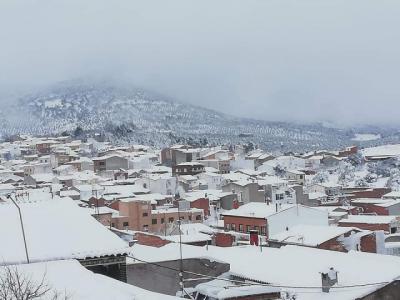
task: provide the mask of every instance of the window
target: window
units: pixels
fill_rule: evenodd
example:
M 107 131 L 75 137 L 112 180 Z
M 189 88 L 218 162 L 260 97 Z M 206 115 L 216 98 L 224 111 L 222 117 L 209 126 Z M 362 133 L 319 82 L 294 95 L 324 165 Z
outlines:
M 252 226 L 248 225 L 246 227 L 246 232 L 249 233 L 251 229 L 251 227 Z
M 164 224 L 165 220 L 164 218 L 161 218 L 161 224 Z
M 254 230 L 258 230 L 256 231 L 259 232 L 259 226 L 254 226 Z
M 275 197 L 276 195 L 276 200 L 283 200 L 284 198 L 284 194 L 276 194 Z
M 147 217 L 148 215 L 148 213 L 146 212 L 142 214 L 143 217 Z
M 129 226 L 129 222 L 123 222 L 123 227 L 128 227 Z
M 265 226 L 261 226 L 261 234 L 266 234 L 266 227 Z
M 197 215 L 196 218 L 196 220 L 201 220 L 201 218 L 202 220 L 201 215 Z
M 243 224 L 239 224 L 239 232 L 243 232 Z
M 174 222 L 174 218 L 172 217 L 170 217 L 168 221 L 170 222 L 168 223 L 173 223 Z
M 153 225 L 157 224 L 157 219 L 152 219 L 152 223 Z
M 231 227 L 233 231 L 236 231 L 236 224 L 231 224 Z
M 100 166 L 104 166 L 105 164 L 105 162 L 104 161 L 100 161 L 99 164 Z
M 198 293 L 196 297 L 196 300 L 207 300 L 208 298 L 209 297 L 200 293 Z
M 190 214 L 188 217 L 189 222 L 190 221 L 192 220 L 192 216 Z
M 143 225 L 143 229 L 144 231 L 148 231 L 148 225 Z
M 226 230 L 230 230 L 230 224 L 228 223 L 229 224 L 225 224 L 225 228 Z
M 397 228 L 396 227 L 392 227 L 390 230 L 391 234 L 393 234 L 397 232 Z

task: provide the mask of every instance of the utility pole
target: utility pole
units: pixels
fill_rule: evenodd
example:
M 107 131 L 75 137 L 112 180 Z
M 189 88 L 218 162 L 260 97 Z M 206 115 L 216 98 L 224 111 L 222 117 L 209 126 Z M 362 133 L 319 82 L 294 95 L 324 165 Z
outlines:
M 166 236 L 167 230 L 166 215 L 166 211 L 165 213 L 166 208 L 164 208 L 164 236 Z
M 25 250 L 26 258 L 28 265 L 30 262 L 28 252 L 28 251 L 25 234 L 24 227 L 21 210 L 19 205 L 16 202 L 11 196 L 11 194 L 9 194 L 8 193 L 7 198 L 11 200 L 13 204 L 17 207 L 19 215 L 23 238 Z
M 180 205 L 178 200 L 178 221 L 179 239 L 180 257 L 180 269 L 179 276 L 181 291 L 182 297 L 184 294 L 184 288 L 183 271 L 183 265 L 182 246 L 182 239 L 181 226 L 180 209 Z

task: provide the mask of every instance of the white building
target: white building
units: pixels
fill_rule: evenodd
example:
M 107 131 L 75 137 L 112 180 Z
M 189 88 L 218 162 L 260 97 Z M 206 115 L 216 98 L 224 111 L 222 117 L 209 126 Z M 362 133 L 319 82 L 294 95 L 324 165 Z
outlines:
M 297 225 L 313 225 L 328 226 L 328 212 L 301 205 L 268 205 L 265 203 L 260 203 L 252 202 L 241 206 L 237 209 L 230 210 L 223 213 L 226 228 L 228 218 L 232 224 L 239 222 L 243 222 L 244 224 L 243 218 L 252 219 L 265 220 L 266 224 L 266 232 L 267 236 L 277 234 L 290 228 Z M 248 224 L 253 223 L 251 219 Z
M 143 187 L 144 188 L 149 189 L 151 193 L 157 193 L 165 195 L 172 195 L 176 193 L 177 187 L 177 178 L 173 177 L 169 174 L 148 174 L 143 177 L 136 180 L 135 184 Z

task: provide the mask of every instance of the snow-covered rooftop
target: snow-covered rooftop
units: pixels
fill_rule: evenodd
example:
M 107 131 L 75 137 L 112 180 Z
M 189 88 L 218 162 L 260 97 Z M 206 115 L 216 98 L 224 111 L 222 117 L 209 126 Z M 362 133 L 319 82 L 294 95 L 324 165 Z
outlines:
M 400 156 L 400 144 L 393 144 L 391 145 L 384 145 L 375 147 L 367 148 L 366 148 L 362 150 L 361 151 L 364 156 L 373 157 L 377 157 L 386 156 L 390 157 L 391 156 Z
M 181 180 L 189 181 L 198 180 L 198 177 L 191 175 L 179 175 L 178 179 L 179 178 Z
M 277 213 L 277 210 L 275 205 L 269 205 L 265 203 L 255 202 L 251 202 L 244 205 L 243 205 L 236 209 L 229 210 L 224 212 L 223 215 L 230 216 L 237 216 L 257 218 L 265 218 L 276 213 Z M 278 212 L 283 210 L 285 210 L 293 207 L 296 205 L 288 204 L 284 204 L 280 206 Z
M 125 251 L 126 245 L 122 240 L 111 232 L 88 214 L 87 211 L 81 208 L 72 200 L 68 198 L 54 199 L 46 201 L 30 202 L 20 203 L 26 237 L 28 252 L 31 261 L 37 261 L 92 257 L 121 254 Z M 0 232 L 0 239 L 2 246 L 0 249 L 0 256 L 3 262 L 7 264 L 25 262 L 26 260 L 22 232 L 17 208 L 13 204 L 9 203 L 0 204 L 0 228 L 4 228 Z
M 133 197 L 120 199 L 120 201 L 124 202 L 139 201 L 148 201 L 152 204 L 157 204 L 157 201 L 160 201 L 169 198 L 173 197 L 172 196 L 164 195 L 157 193 L 153 193 L 149 194 L 145 194 L 139 195 Z
M 315 184 L 321 186 L 325 188 L 339 188 L 342 186 L 338 184 L 333 182 L 323 182 L 325 183 L 321 183 Z
M 178 213 L 178 208 L 172 207 L 164 207 L 160 206 L 162 207 L 158 207 L 150 212 L 153 214 L 157 214 Z M 185 212 L 202 213 L 204 212 L 203 209 L 193 208 L 189 208 L 191 209 L 185 210 Z
M 78 191 L 74 190 L 66 190 L 64 191 L 60 191 L 60 196 L 63 197 L 79 196 L 80 196 L 80 193 Z
M 215 231 L 208 226 L 201 223 L 189 223 L 187 224 L 181 224 L 181 233 L 189 235 L 189 234 L 198 233 L 213 234 L 214 232 Z
M 57 291 L 63 300 L 66 295 L 66 299 L 104 300 L 116 299 L 121 300 L 146 300 L 150 299 L 159 300 L 180 299 L 172 296 L 151 292 L 129 284 L 124 283 L 106 276 L 94 273 L 85 268 L 77 260 L 62 260 L 56 261 L 17 265 L 16 267 L 18 271 L 33 282 L 39 284 L 44 279 L 44 284 L 52 289 L 52 290 L 39 299 L 50 300 L 55 299 L 53 291 Z M 0 274 L 5 270 L 4 267 L 0 267 Z
M 187 192 L 185 194 L 182 198 L 188 201 L 194 201 L 198 199 L 207 197 L 210 201 L 216 201 L 220 199 L 220 198 L 228 195 L 232 195 L 232 193 L 230 192 L 224 192 L 221 190 L 214 190 L 211 189 L 207 190 L 203 190 Z
M 347 227 L 325 226 L 303 225 L 299 225 L 292 227 L 287 231 L 282 232 L 278 234 L 271 236 L 270 239 L 280 242 L 296 243 L 311 246 L 317 246 L 329 240 L 339 236 L 354 229 Z
M 15 190 L 15 187 L 11 184 L 0 184 L 0 191 L 5 190 L 5 191 L 10 190 Z
M 400 200 L 389 198 L 385 199 L 377 198 L 359 198 L 351 201 L 352 204 L 372 204 L 376 206 L 385 207 L 389 207 L 391 206 L 400 204 Z
M 206 242 L 211 241 L 211 236 L 206 234 L 200 233 L 192 233 L 188 234 L 176 235 L 171 235 L 163 237 L 164 239 L 177 243 L 179 243 L 181 238 L 182 243 L 189 243 L 202 242 Z
M 388 193 L 382 196 L 385 198 L 400 198 L 400 191 L 392 191 Z
M 249 285 L 239 286 L 241 285 L 236 286 L 228 281 L 218 280 L 213 280 L 208 282 L 202 283 L 196 286 L 196 291 L 200 292 L 202 295 L 206 295 L 210 297 L 210 299 L 233 299 L 245 297 L 250 295 L 249 299 L 250 298 L 255 295 L 259 295 L 271 293 L 280 293 L 281 289 L 272 287 L 264 286 L 253 286 Z
M 351 200 L 351 203 L 354 204 L 382 204 L 390 202 L 391 202 L 395 201 L 391 199 L 371 198 L 358 198 Z
M 343 219 L 338 222 L 341 223 L 357 223 L 378 224 L 388 224 L 394 222 L 399 218 L 395 216 L 385 216 L 365 215 L 349 215 L 347 219 Z
M 352 251 L 346 253 L 296 246 L 286 246 L 279 248 L 263 248 L 261 252 L 259 247 L 251 246 L 240 246 L 224 248 L 215 246 L 201 247 L 182 245 L 183 258 L 211 258 L 217 261 L 222 261 L 230 264 L 230 273 L 245 278 L 269 283 L 278 286 L 288 286 L 283 289 L 296 292 L 298 300 L 351 300 L 369 293 L 383 286 L 382 282 L 391 282 L 400 276 L 400 258 L 398 257 Z M 139 259 L 152 262 L 174 260 L 179 259 L 179 244 L 172 243 L 159 248 L 137 245 L 132 246 L 132 254 Z M 321 289 L 321 272 L 325 272 L 332 267 L 338 271 L 339 285 L 343 288 L 334 288 L 328 293 L 323 293 Z M 343 287 L 354 285 L 362 285 L 364 284 L 374 284 L 360 287 Z
M 158 262 L 176 260 L 180 258 L 179 247 L 180 245 L 177 243 L 171 243 L 159 248 L 138 244 L 134 244 L 130 249 L 131 256 L 135 257 L 141 260 L 148 262 Z M 206 251 L 203 247 L 184 245 L 182 245 L 183 250 L 182 253 L 182 259 L 197 258 L 201 258 L 208 257 Z M 127 264 L 132 263 L 138 262 L 133 259 L 128 257 L 127 260 Z
M 30 175 L 35 181 L 40 182 L 45 182 L 49 183 L 53 181 L 54 177 L 55 176 L 51 173 L 37 173 L 39 174 L 34 174 Z
M 257 180 L 257 183 L 262 186 L 267 185 L 276 185 L 287 184 L 288 181 L 277 176 L 270 176 L 266 175 L 268 176 L 258 177 L 261 179 Z
M 286 172 L 298 175 L 304 175 L 306 174 L 302 171 L 296 170 L 289 170 Z
M 178 166 L 190 166 L 194 167 L 196 166 L 200 167 L 204 167 L 204 165 L 202 163 L 193 161 L 191 162 L 184 162 L 177 165 Z
M 308 195 L 310 200 L 318 199 L 322 198 L 326 198 L 328 196 L 324 193 L 318 192 L 310 192 Z
M 132 197 L 136 194 L 148 193 L 150 191 L 149 190 L 140 185 L 133 184 L 125 185 L 108 185 L 102 184 L 103 189 L 104 187 L 103 194 L 104 198 L 108 199 L 109 198 L 113 199 L 114 198 L 128 197 Z

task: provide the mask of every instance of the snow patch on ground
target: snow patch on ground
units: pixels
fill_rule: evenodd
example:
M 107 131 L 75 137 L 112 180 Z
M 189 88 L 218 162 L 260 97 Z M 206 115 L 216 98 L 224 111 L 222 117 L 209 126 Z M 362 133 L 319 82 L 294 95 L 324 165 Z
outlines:
M 44 102 L 44 106 L 47 108 L 51 108 L 62 107 L 62 100 L 60 99 L 55 99 L 53 100 L 48 100 Z

